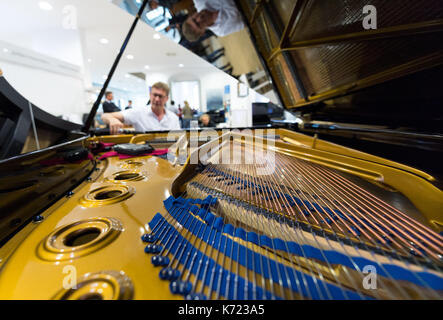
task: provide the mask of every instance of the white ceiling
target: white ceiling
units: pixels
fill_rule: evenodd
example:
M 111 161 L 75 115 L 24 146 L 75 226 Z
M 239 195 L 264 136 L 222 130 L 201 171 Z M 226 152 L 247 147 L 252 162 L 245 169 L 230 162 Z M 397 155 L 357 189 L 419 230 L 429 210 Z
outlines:
M 31 49 L 41 48 L 42 52 L 59 59 L 85 67 L 86 73 L 90 72 L 92 82 L 100 83 L 104 81 L 103 75 L 107 75 L 128 31 L 134 19 L 131 15 L 107 0 L 48 0 L 54 9 L 46 11 L 39 8 L 39 0 L 0 0 L 0 39 L 17 45 L 33 47 Z M 129 91 L 146 91 L 146 84 L 134 77 L 126 78 L 125 74 L 143 72 L 148 78 L 153 74 L 160 73 L 167 77 L 193 78 L 197 79 L 210 73 L 221 72 L 213 66 L 161 34 L 158 40 L 154 39 L 155 30 L 146 24 L 140 21 L 128 45 L 111 83 L 111 87 L 125 88 Z M 68 15 L 62 11 L 68 6 L 74 6 L 77 18 L 78 30 L 68 30 L 62 27 L 64 22 Z M 105 38 L 110 42 L 106 44 L 100 43 L 101 38 Z M 135 59 L 129 61 L 126 57 L 129 53 Z M 145 64 L 150 66 L 149 70 L 144 69 Z M 73 41 L 78 41 L 78 46 L 73 45 Z M 76 47 L 79 52 L 75 55 Z M 183 63 L 183 67 L 178 66 Z

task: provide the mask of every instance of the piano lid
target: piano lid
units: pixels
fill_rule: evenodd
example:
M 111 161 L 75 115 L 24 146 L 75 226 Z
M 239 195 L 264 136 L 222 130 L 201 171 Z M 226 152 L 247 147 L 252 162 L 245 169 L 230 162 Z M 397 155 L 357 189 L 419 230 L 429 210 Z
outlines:
M 422 129 L 430 126 L 428 122 L 438 120 L 441 125 L 442 114 L 438 106 L 442 100 L 442 89 L 438 89 L 442 74 L 443 52 L 443 2 L 439 0 L 418 1 L 412 0 L 356 0 L 334 1 L 308 0 L 237 0 L 237 6 L 242 11 L 258 51 L 271 76 L 285 108 L 296 110 L 304 110 L 314 105 L 329 106 L 347 105 L 346 109 L 359 109 L 353 114 L 361 117 L 360 123 L 372 123 L 372 118 L 385 119 L 385 124 L 399 116 L 404 118 L 400 125 Z M 422 120 L 427 123 L 417 124 L 417 110 L 430 112 Z M 342 112 L 344 108 L 336 107 L 334 112 Z M 414 111 L 403 113 L 404 109 L 414 109 Z M 347 99 L 336 99 L 344 96 L 352 97 Z M 351 95 L 360 91 L 358 96 Z

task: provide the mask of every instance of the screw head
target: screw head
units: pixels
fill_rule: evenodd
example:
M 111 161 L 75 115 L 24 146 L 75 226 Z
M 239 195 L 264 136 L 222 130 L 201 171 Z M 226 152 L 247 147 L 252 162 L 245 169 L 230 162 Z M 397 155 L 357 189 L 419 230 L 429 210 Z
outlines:
M 34 223 L 38 223 L 42 221 L 44 218 L 42 215 L 38 215 L 34 217 L 33 220 Z

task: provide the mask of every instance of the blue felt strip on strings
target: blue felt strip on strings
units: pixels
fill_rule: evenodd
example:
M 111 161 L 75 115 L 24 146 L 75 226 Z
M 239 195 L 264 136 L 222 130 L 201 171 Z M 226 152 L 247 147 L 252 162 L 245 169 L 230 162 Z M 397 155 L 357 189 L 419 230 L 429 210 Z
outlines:
M 266 279 L 270 277 L 277 283 L 283 281 L 282 285 L 287 287 L 290 286 L 292 290 L 297 291 L 296 281 L 286 281 L 286 275 L 278 272 L 284 270 L 280 264 L 271 259 L 269 259 L 247 248 L 226 237 L 227 247 L 225 254 L 235 261 L 253 271 L 252 262 L 252 256 L 254 256 L 254 262 L 262 258 L 263 262 L 268 265 L 268 272 L 264 271 L 263 275 Z M 341 290 L 335 290 L 336 286 L 328 283 L 324 285 L 323 281 L 316 280 L 326 287 L 329 292 L 334 293 L 333 298 L 336 299 L 344 299 L 344 297 Z M 351 291 L 346 290 L 347 295 L 356 299 L 360 299 L 360 297 Z M 245 259 L 247 251 L 249 258 L 247 265 Z M 195 264 L 191 272 L 196 272 L 197 270 Z M 194 230 L 189 230 L 195 235 L 198 233 Z M 190 267 L 190 263 L 189 259 L 186 268 Z M 309 275 L 305 274 L 306 279 L 312 277 Z M 308 280 L 308 285 L 312 286 L 313 280 L 310 283 Z M 203 224 L 200 221 L 196 221 L 197 224 Z M 260 255 L 260 258 L 256 258 L 255 255 Z M 240 230 L 237 234 L 243 234 Z M 201 232 L 200 234 L 200 238 L 202 238 Z M 171 230 L 173 233 L 175 230 Z M 295 272 L 299 273 L 301 272 L 297 271 Z
M 191 245 L 184 246 L 184 253 L 180 260 L 182 264 L 186 262 L 185 268 L 190 269 L 192 261 L 189 259 L 186 260 L 186 256 L 189 255 L 196 258 L 195 261 L 199 261 L 201 260 L 204 265 L 208 264 L 208 268 L 211 269 L 215 268 L 215 277 L 212 290 L 218 289 L 214 285 L 218 283 L 218 278 L 221 266 L 220 266 L 213 260 L 204 255 L 194 247 Z M 248 297 L 245 297 L 243 291 L 240 289 L 235 297 L 232 289 L 228 294 L 227 299 L 254 299 L 252 289 L 254 287 L 252 283 L 248 282 L 247 284 L 248 288 Z M 174 228 L 170 228 L 166 235 L 166 238 L 178 236 L 180 241 L 177 242 L 186 241 Z M 233 284 L 235 274 L 224 269 L 222 269 L 223 278 L 226 278 L 228 273 L 231 275 L 231 280 Z M 203 272 L 198 273 L 198 279 L 204 281 L 205 285 L 210 285 L 208 276 L 203 280 Z M 163 219 L 165 219 L 158 213 L 149 224 L 154 224 Z M 241 277 L 237 277 L 238 285 L 243 288 L 246 284 L 246 280 Z M 177 243 L 168 248 L 172 254 L 176 253 L 179 246 Z M 192 274 L 197 274 L 199 264 L 194 263 L 191 270 L 190 270 Z M 225 296 L 226 292 L 224 282 L 221 283 L 224 285 L 219 288 L 221 295 Z M 259 287 L 255 287 L 258 293 L 263 295 L 263 289 Z M 265 294 L 268 296 L 271 294 L 267 293 Z M 166 222 L 165 225 L 170 224 Z
M 308 258 L 312 258 L 332 264 L 340 264 L 354 269 L 358 271 L 362 270 L 367 265 L 371 265 L 375 266 L 378 274 L 385 277 L 390 277 L 396 280 L 402 280 L 409 281 L 420 286 L 427 286 L 436 290 L 443 290 L 443 278 L 431 273 L 425 271 L 416 273 L 396 265 L 388 264 L 380 264 L 365 258 L 348 256 L 333 250 L 323 250 L 323 255 L 320 249 L 307 245 L 303 245 L 293 242 L 277 242 L 277 249 L 284 251 L 288 248 L 290 253 L 296 254 Z M 272 247 L 270 238 L 263 235 L 259 237 L 261 245 Z M 336 209 L 333 211 L 344 220 L 349 221 L 349 220 L 340 210 Z M 229 226 L 226 230 L 232 235 L 233 227 Z M 330 214 L 331 214 L 331 210 L 327 208 L 323 208 Z M 354 232 L 361 233 L 358 229 L 354 227 Z M 337 218 L 337 216 L 333 216 L 333 218 Z M 223 227 L 224 233 L 225 231 L 225 227 Z M 241 231 L 235 231 L 241 233 Z

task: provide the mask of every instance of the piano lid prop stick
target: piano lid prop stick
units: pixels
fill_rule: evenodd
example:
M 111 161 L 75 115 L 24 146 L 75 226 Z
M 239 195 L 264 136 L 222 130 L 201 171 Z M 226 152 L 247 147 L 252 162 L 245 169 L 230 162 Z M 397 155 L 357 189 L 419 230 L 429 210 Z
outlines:
M 113 75 L 130 40 L 138 22 L 143 13 L 146 6 L 150 0 L 144 0 L 128 33 L 116 58 L 101 90 L 90 112 L 83 128 L 82 127 L 82 132 L 88 133 L 89 130 L 94 120 L 95 116 L 109 84 L 112 79 Z

